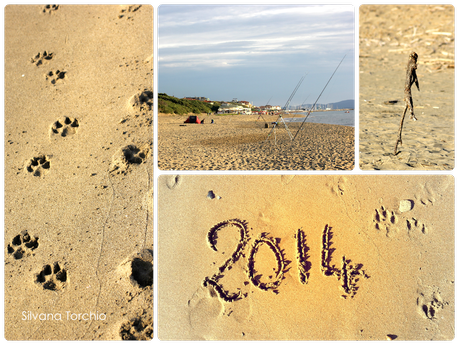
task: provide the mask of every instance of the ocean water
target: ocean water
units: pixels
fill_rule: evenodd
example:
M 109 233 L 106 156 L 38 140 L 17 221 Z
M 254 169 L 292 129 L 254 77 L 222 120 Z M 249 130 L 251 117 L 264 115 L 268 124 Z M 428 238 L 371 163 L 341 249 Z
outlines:
M 312 112 L 306 120 L 306 122 L 315 123 L 329 124 L 349 126 L 354 127 L 355 121 L 354 114 L 354 110 L 350 110 L 349 113 L 345 113 L 345 111 L 332 111 L 316 112 Z M 284 114 L 284 120 L 287 122 L 302 122 L 307 114 L 307 112 L 303 113 L 290 113 L 288 116 Z

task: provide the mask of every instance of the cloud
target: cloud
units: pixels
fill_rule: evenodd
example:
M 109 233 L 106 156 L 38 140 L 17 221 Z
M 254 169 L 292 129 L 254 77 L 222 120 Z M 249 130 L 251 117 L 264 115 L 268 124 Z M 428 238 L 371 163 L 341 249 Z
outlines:
M 307 54 L 310 50 L 319 56 L 332 51 L 344 51 L 353 47 L 354 20 L 352 6 L 187 6 L 164 6 L 159 7 L 159 62 L 161 68 L 212 68 L 234 66 L 247 66 L 272 61 L 281 61 L 283 57 L 300 53 Z M 273 59 L 272 54 L 279 58 Z

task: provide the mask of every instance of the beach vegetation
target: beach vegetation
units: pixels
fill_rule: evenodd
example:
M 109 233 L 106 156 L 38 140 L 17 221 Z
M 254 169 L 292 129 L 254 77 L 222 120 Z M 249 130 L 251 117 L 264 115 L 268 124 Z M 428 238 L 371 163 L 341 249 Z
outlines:
M 168 114 L 175 114 L 182 115 L 191 113 L 196 114 L 216 112 L 221 104 L 215 101 L 213 104 L 198 100 L 182 99 L 171 96 L 164 93 L 158 93 L 158 112 Z

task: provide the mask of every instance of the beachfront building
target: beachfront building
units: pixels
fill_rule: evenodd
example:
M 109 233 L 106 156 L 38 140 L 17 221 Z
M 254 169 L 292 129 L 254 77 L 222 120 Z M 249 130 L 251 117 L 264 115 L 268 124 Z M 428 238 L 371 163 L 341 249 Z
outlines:
M 253 106 L 250 102 L 246 101 L 239 101 L 238 103 L 242 105 L 247 107 L 252 108 Z
M 236 105 L 231 103 L 222 103 L 219 108 L 217 112 L 219 114 L 230 114 L 228 113 L 237 114 L 250 114 L 252 113 L 251 108 L 247 108 L 240 105 Z

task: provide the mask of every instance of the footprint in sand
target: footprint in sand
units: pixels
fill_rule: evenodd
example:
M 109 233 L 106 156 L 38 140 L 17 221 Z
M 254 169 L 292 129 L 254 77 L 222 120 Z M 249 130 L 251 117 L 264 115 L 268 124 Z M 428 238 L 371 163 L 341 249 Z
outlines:
M 168 176 L 166 182 L 166 184 L 169 189 L 173 189 L 178 188 L 181 184 L 183 179 L 182 178 L 180 175 L 175 175 L 173 176 Z
M 30 256 L 35 249 L 39 247 L 38 237 L 34 237 L 29 235 L 27 230 L 23 230 L 21 233 L 14 237 L 11 243 L 7 247 L 7 252 L 11 255 L 17 260 L 21 259 L 26 256 Z
M 46 5 L 42 7 L 42 13 L 55 14 L 53 13 L 59 9 L 59 5 Z
M 386 236 L 391 237 L 394 233 L 398 231 L 396 225 L 398 222 L 398 218 L 394 212 L 388 210 L 383 206 L 381 206 L 380 209 L 375 209 L 375 213 L 373 218 L 373 222 L 376 230 L 382 230 L 386 232 Z
M 71 135 L 76 133 L 79 127 L 79 123 L 77 119 L 68 117 L 62 117 L 52 124 L 50 131 L 50 136 L 55 136 L 53 135 L 64 137 Z
M 122 340 L 151 340 L 153 337 L 153 322 L 152 313 L 143 312 L 144 314 L 136 317 L 127 321 L 122 324 L 119 330 L 119 334 Z
M 421 292 L 417 291 L 419 295 L 416 302 L 418 314 L 424 318 L 432 320 L 437 319 L 438 312 L 446 306 L 449 302 L 444 302 L 441 296 L 438 288 L 429 288 L 425 291 Z
M 136 94 L 129 99 L 128 104 L 128 108 L 136 112 L 142 112 L 151 111 L 153 107 L 153 92 L 150 90 L 145 89 L 145 90 Z
M 47 62 L 53 58 L 53 53 L 51 52 L 44 51 L 43 53 L 39 53 L 34 56 L 34 57 L 30 59 L 30 62 L 36 65 L 37 67 Z
M 209 286 L 205 287 L 200 287 L 188 302 L 189 323 L 194 332 L 197 335 L 204 338 L 209 334 L 208 332 L 212 330 L 214 323 L 223 315 L 224 309 L 223 304 L 217 295 L 213 287 Z
M 54 85 L 58 82 L 60 82 L 66 78 L 66 76 L 67 72 L 65 71 L 55 70 L 57 71 L 50 71 L 46 74 L 45 75 L 45 79 Z
M 26 162 L 25 167 L 25 171 L 32 174 L 34 176 L 42 177 L 47 173 L 48 173 L 50 168 L 50 164 L 49 157 L 45 155 L 40 155 L 37 157 L 35 157 Z
M 137 288 L 144 289 L 153 286 L 153 254 L 151 250 L 146 249 L 142 251 L 134 254 L 125 259 L 118 267 L 119 277 L 125 279 L 129 280 L 131 285 Z
M 58 291 L 64 288 L 67 281 L 67 273 L 65 269 L 60 266 L 58 262 L 56 262 L 52 265 L 45 265 L 41 271 L 36 275 L 35 283 L 41 286 L 45 289 L 54 291 Z
M 134 145 L 128 145 L 119 149 L 112 158 L 112 162 L 110 170 L 111 173 L 123 174 L 127 174 L 130 170 L 132 166 L 139 165 L 145 162 L 146 159 L 149 152 L 149 146 L 150 145 L 146 144 L 139 148 Z
M 120 14 L 118 16 L 119 19 L 124 18 L 131 20 L 133 19 L 132 14 L 137 11 L 143 6 L 141 5 L 130 5 L 126 6 L 122 6 L 124 7 L 120 10 Z

